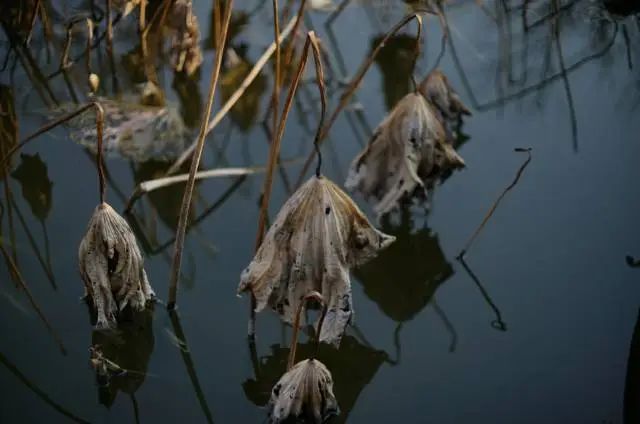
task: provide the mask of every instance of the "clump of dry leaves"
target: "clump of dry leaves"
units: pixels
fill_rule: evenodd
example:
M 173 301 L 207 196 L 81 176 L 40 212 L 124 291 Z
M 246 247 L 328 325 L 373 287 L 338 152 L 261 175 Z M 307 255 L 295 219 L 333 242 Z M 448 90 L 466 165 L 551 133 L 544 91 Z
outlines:
M 200 39 L 201 35 L 197 18 L 192 9 L 192 4 L 191 0 L 176 0 L 173 5 L 169 15 L 169 27 L 174 30 L 171 49 L 172 64 L 176 72 L 183 72 L 190 76 L 198 70 L 202 63 L 203 58 L 200 46 Z
M 376 230 L 346 193 L 325 177 L 314 176 L 301 186 L 282 207 L 253 260 L 242 273 L 238 292 L 251 291 L 256 299 L 256 313 L 270 305 L 286 323 L 292 323 L 297 308 L 305 295 L 314 290 L 319 291 L 326 300 L 328 309 L 325 323 L 320 334 L 321 341 L 338 345 L 345 330 L 353 315 L 352 297 L 349 270 L 375 256 L 378 251 L 388 246 L 396 238 Z
M 117 314 L 127 306 L 135 310 L 141 310 L 155 297 L 143 266 L 143 259 L 134 235 L 128 224 L 111 206 L 103 202 L 97 206 L 89 223 L 87 232 L 81 242 L 78 253 L 81 275 L 84 281 L 86 295 L 91 299 L 97 315 L 96 329 L 115 328 Z

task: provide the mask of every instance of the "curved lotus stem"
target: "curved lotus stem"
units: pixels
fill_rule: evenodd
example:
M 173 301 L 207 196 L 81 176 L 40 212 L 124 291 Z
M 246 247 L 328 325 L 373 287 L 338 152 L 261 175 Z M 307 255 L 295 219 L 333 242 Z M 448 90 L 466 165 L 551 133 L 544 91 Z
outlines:
M 415 93 L 418 91 L 418 84 L 415 78 L 415 69 L 420 53 L 420 41 L 422 29 L 422 19 L 420 15 L 416 14 L 415 17 L 417 25 L 417 30 L 414 51 L 414 55 L 412 67 L 411 79 Z
M 315 334 L 315 349 L 313 354 L 309 359 L 314 359 L 317 355 L 320 343 L 320 334 L 328 308 L 328 306 L 323 297 L 318 291 L 313 291 L 304 296 L 298 307 L 293 325 L 293 332 L 290 350 L 290 354 L 288 360 L 287 371 L 291 369 L 295 362 L 295 357 L 297 345 L 300 321 L 301 314 L 306 305 L 307 301 L 314 300 L 318 302 L 323 306 L 321 314 Z
M 320 138 L 324 124 L 326 112 L 326 90 L 324 82 L 324 75 L 321 58 L 318 39 L 312 30 L 308 35 L 313 51 L 315 65 L 317 85 L 320 93 L 321 103 L 321 114 L 320 118 L 314 139 L 314 148 L 316 152 L 318 161 L 317 162 L 317 166 L 315 172 L 317 177 L 319 177 L 322 163 L 322 158 L 319 146 Z

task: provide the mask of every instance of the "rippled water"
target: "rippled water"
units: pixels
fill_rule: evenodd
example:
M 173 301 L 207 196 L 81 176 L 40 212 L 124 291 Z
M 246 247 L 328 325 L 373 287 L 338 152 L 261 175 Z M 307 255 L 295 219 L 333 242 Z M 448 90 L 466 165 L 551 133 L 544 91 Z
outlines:
M 332 371 L 341 414 L 334 422 L 373 423 L 462 423 L 635 423 L 640 413 L 640 357 L 630 349 L 634 327 L 639 343 L 640 270 L 624 257 L 640 256 L 639 121 L 640 87 L 640 29 L 638 16 L 610 17 L 595 0 L 552 3 L 531 1 L 525 14 L 519 1 L 456 1 L 444 8 L 451 32 L 440 65 L 473 113 L 461 129 L 467 138 L 459 149 L 468 166 L 437 186 L 429 214 L 414 207 L 380 223 L 399 240 L 376 259 L 353 272 L 355 322 L 338 351 L 323 345 L 319 357 Z M 21 291 L 15 288 L 5 261 L 0 261 L 0 422 L 265 422 L 270 389 L 285 370 L 290 332 L 271 311 L 258 314 L 256 346 L 247 344 L 248 299 L 235 297 L 240 273 L 252 258 L 263 175 L 198 182 L 184 259 L 177 314 L 170 316 L 161 306 L 124 324 L 116 337 L 93 332 L 78 271 L 77 247 L 98 199 L 96 171 L 92 156 L 71 140 L 67 129 L 58 128 L 38 138 L 15 157 L 11 174 L 3 180 L 2 240 L 69 353 L 64 357 Z M 390 41 L 358 89 L 355 106 L 341 114 L 323 146 L 325 175 L 342 184 L 350 162 L 390 107 L 411 88 L 407 65 L 415 24 Z M 337 104 L 343 82 L 351 77 L 379 39 L 408 11 L 404 2 L 354 1 L 327 27 L 327 12 L 309 11 L 304 24 L 316 30 L 327 47 L 330 110 Z M 203 168 L 226 166 L 260 166 L 266 162 L 269 138 L 262 125 L 271 90 L 271 71 L 267 68 L 242 103 L 207 139 Z M 159 297 L 165 299 L 182 186 L 176 186 L 144 196 L 135 206 L 135 228 L 146 257 L 146 269 Z M 274 216 L 300 173 L 300 159 L 310 152 L 319 108 L 311 71 L 288 121 L 282 147 L 285 171 L 276 174 L 270 212 Z M 204 65 L 195 81 L 175 78 L 168 65 L 160 68 L 159 77 L 169 103 L 179 108 L 188 127 L 197 128 L 212 65 L 211 2 L 193 1 L 203 35 Z M 21 139 L 49 119 L 49 93 L 34 90 L 20 60 L 0 74 L 3 101 L 14 101 Z M 270 2 L 237 0 L 232 46 L 251 64 L 273 39 Z M 154 159 L 141 163 L 112 154 L 107 162 L 109 174 L 108 201 L 120 211 L 138 182 L 161 175 L 170 165 Z M 132 93 L 140 76 L 125 66 L 136 41 L 134 19 L 115 26 L 119 89 Z M 455 258 L 501 191 L 511 182 L 525 157 L 513 149 L 531 146 L 533 158 L 516 187 L 508 193 L 461 263 Z M 101 386 L 90 366 L 88 347 L 99 343 L 111 359 L 132 372 Z M 435 16 L 424 20 L 424 47 L 415 73 L 425 76 L 440 52 L 440 30 Z M 38 23 L 30 51 L 45 75 L 58 68 L 56 58 L 49 65 Z M 93 58 L 107 96 L 112 95 L 110 69 L 103 50 Z M 66 82 L 58 76 L 51 80 L 50 91 L 62 104 L 72 101 Z M 227 68 L 227 85 L 220 90 L 226 99 L 238 82 Z M 70 77 L 80 99 L 86 89 L 80 73 Z M 355 200 L 373 220 L 371 205 L 357 195 Z M 54 0 L 59 15 L 73 11 Z M 299 357 L 312 348 L 305 339 Z

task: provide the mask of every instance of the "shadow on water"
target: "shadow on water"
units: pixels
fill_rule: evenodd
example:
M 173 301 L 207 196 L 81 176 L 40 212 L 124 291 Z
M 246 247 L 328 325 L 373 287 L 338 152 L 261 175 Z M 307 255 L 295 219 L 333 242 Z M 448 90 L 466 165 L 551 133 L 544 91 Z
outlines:
M 389 361 L 387 353 L 376 349 L 350 335 L 344 335 L 338 350 L 330 346 L 321 343 L 318 358 L 331 372 L 334 383 L 334 392 L 339 403 L 340 415 L 329 421 L 333 423 L 341 423 L 348 422 L 348 416 L 355 405 L 360 394 L 373 379 L 382 364 Z M 272 389 L 286 370 L 289 348 L 275 344 L 270 347 L 271 353 L 259 358 L 254 344 L 250 342 L 250 348 L 254 377 L 246 380 L 241 384 L 247 399 L 255 405 L 263 407 L 268 404 Z M 315 343 L 309 342 L 304 344 L 299 344 L 296 351 L 299 358 L 309 357 L 315 350 Z
M 370 262 L 353 271 L 368 298 L 377 304 L 384 314 L 397 323 L 395 339 L 399 350 L 399 332 L 402 324 L 411 320 L 431 302 L 438 287 L 450 278 L 454 273 L 453 267 L 447 260 L 440 246 L 438 236 L 426 227 L 414 231 L 411 213 L 407 207 L 402 207 L 399 222 L 396 226 L 387 219 L 382 222 L 382 231 L 396 236 L 396 241 Z M 457 338 L 456 333 L 445 313 L 436 304 L 435 309 L 451 336 L 450 350 L 454 350 Z
M 154 347 L 153 320 L 153 310 L 146 310 L 139 312 L 129 312 L 128 316 L 120 320 L 117 330 L 111 331 L 93 331 L 91 339 L 92 346 L 99 347 L 104 357 L 116 364 L 124 371 L 111 375 L 104 376 L 97 372 L 96 377 L 98 385 L 98 394 L 99 402 L 108 408 L 113 405 L 119 392 L 129 395 L 134 403 L 134 411 L 137 418 L 138 413 L 134 395 L 144 383 L 148 366 Z

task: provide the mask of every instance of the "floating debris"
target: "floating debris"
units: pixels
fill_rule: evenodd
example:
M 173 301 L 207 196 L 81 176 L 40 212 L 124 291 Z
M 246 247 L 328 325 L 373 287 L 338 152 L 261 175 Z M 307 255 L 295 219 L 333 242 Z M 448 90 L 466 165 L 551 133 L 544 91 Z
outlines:
M 87 232 L 80 244 L 79 257 L 81 275 L 85 283 L 85 290 L 92 302 L 97 314 L 96 329 L 113 328 L 116 324 L 116 315 L 128 305 L 134 310 L 139 311 L 144 309 L 147 302 L 152 300 L 155 296 L 143 267 L 143 259 L 134 235 L 128 224 L 111 206 L 103 202 L 97 206 L 89 223 Z
M 117 155 L 138 162 L 144 162 L 151 159 L 166 161 L 171 161 L 178 157 L 192 140 L 192 132 L 186 127 L 178 109 L 168 105 L 163 107 L 149 106 L 135 102 L 107 100 L 99 99 L 105 111 L 104 145 L 103 150 L 106 155 Z M 80 144 L 90 148 L 91 152 L 96 152 L 96 130 L 91 117 L 87 115 L 76 118 L 70 122 L 71 132 L 71 138 Z M 144 86 L 141 100 L 151 105 L 158 96 L 148 84 Z
M 304 295 L 313 290 L 319 291 L 327 301 L 328 313 L 320 337 L 321 341 L 338 345 L 347 325 L 352 319 L 353 311 L 349 270 L 375 256 L 377 252 L 392 243 L 396 238 L 376 230 L 346 193 L 327 178 L 314 176 L 301 186 L 282 207 L 253 260 L 242 273 L 238 292 L 251 291 L 256 298 L 255 312 L 261 311 L 268 304 L 288 323 L 293 323 L 295 313 Z
M 464 166 L 464 161 L 446 140 L 445 129 L 436 112 L 420 93 L 409 93 L 400 101 L 378 127 L 368 145 L 353 161 L 345 185 L 347 189 L 360 191 L 366 198 L 373 197 L 378 200 L 374 208 L 378 218 L 397 209 L 401 201 L 414 197 L 423 200 L 427 200 L 427 190 L 431 188 L 440 173 L 449 169 Z

